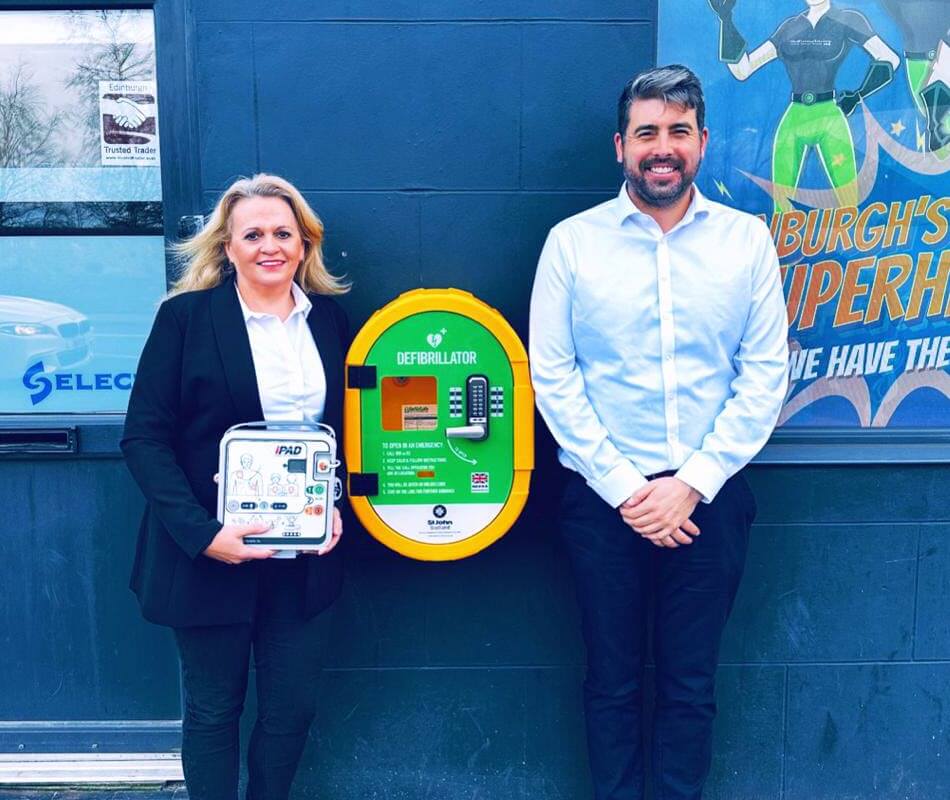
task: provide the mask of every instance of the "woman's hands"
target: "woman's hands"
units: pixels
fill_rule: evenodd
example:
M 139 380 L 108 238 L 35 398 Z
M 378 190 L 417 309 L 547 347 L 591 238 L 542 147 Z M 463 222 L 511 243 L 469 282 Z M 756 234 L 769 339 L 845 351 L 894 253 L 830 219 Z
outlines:
M 203 553 L 210 557 L 231 564 L 237 564 L 254 559 L 263 559 L 271 557 L 276 551 L 247 546 L 242 542 L 245 536 L 268 531 L 272 528 L 269 524 L 243 525 L 229 525 L 222 528 Z M 343 529 L 342 520 L 339 509 L 334 506 L 331 539 L 321 549 L 301 551 L 305 554 L 321 556 L 327 554 L 335 548 L 341 538 Z M 215 473 L 212 478 L 216 485 L 219 481 L 219 473 Z
M 306 554 L 321 556 L 327 554 L 335 548 L 341 538 L 343 529 L 342 519 L 338 508 L 334 507 L 333 512 L 332 530 L 330 540 L 321 548 L 317 550 L 302 551 Z
M 260 523 L 251 525 L 224 525 L 203 553 L 207 556 L 231 565 L 244 563 L 251 560 L 271 558 L 275 551 L 258 547 L 254 547 L 244 544 L 244 537 L 269 531 L 272 527 L 267 524 Z

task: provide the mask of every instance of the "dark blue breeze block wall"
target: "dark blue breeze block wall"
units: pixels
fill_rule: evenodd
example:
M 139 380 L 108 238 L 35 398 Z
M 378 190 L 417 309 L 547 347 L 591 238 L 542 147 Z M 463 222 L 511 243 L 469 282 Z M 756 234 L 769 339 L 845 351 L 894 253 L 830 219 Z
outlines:
M 497 305 L 524 335 L 533 266 L 547 230 L 559 219 L 606 198 L 619 184 L 612 143 L 617 95 L 627 78 L 653 61 L 655 8 L 644 2 L 549 2 L 450 0 L 446 2 L 195 2 L 202 186 L 207 204 L 237 175 L 268 169 L 297 183 L 327 224 L 327 264 L 353 278 L 356 287 L 347 304 L 355 324 L 402 291 L 423 286 L 452 286 L 468 290 Z
M 468 290 L 500 309 L 525 337 L 528 301 L 537 254 L 552 223 L 616 193 L 620 178 L 612 148 L 616 98 L 626 79 L 655 60 L 656 4 L 637 0 L 280 0 L 193 0 L 202 200 L 206 208 L 235 176 L 264 170 L 282 173 L 301 188 L 327 224 L 327 263 L 355 282 L 344 303 L 356 328 L 377 308 L 412 288 L 450 286 Z M 707 797 L 722 800 L 940 799 L 950 797 L 950 749 L 944 707 L 950 695 L 950 510 L 943 467 L 757 467 L 750 472 L 760 508 L 745 579 L 723 646 L 715 759 Z M 583 653 L 569 575 L 556 536 L 559 475 L 550 438 L 539 428 L 536 472 L 528 510 L 513 531 L 489 551 L 459 563 L 425 564 L 396 557 L 356 530 L 348 530 L 349 572 L 344 597 L 325 618 L 326 642 L 321 708 L 297 783 L 295 797 L 363 800 L 585 798 L 589 793 L 580 699 Z

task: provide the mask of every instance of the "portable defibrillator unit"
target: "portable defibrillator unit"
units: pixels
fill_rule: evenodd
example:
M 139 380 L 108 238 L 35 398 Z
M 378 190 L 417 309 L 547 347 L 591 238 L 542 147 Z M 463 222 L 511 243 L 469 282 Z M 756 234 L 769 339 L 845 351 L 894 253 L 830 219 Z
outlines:
M 261 421 L 237 425 L 228 429 L 222 438 L 219 451 L 218 520 L 225 525 L 271 524 L 271 531 L 244 537 L 245 544 L 286 552 L 283 557 L 293 557 L 294 551 L 318 549 L 331 538 L 334 501 L 339 495 L 340 485 L 335 473 L 338 466 L 336 437 L 332 427 L 319 423 Z

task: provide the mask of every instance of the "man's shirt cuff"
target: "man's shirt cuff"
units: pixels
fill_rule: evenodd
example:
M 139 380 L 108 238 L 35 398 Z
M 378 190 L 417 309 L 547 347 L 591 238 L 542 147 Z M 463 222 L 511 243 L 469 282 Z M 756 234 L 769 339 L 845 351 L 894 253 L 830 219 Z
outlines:
M 700 451 L 695 451 L 676 472 L 676 477 L 681 480 L 701 494 L 703 503 L 710 503 L 730 476 L 725 474 L 714 458 Z
M 588 480 L 588 485 L 607 503 L 613 508 L 617 508 L 631 496 L 634 492 L 647 483 L 646 479 L 632 463 L 626 460 L 622 460 L 597 480 Z

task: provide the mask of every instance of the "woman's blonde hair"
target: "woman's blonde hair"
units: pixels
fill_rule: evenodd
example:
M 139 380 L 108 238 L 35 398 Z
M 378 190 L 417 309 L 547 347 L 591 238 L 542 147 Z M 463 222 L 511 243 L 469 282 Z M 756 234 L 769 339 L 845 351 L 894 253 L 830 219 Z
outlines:
M 331 295 L 346 293 L 351 285 L 327 271 L 322 257 L 323 224 L 298 190 L 288 181 L 278 176 L 263 173 L 237 180 L 224 192 L 204 226 L 194 237 L 171 246 L 182 267 L 180 275 L 170 290 L 169 296 L 184 292 L 212 288 L 218 285 L 231 270 L 224 247 L 231 235 L 230 226 L 233 209 L 240 200 L 255 197 L 275 197 L 283 199 L 292 210 L 304 243 L 304 257 L 295 274 L 295 280 L 304 291 Z

